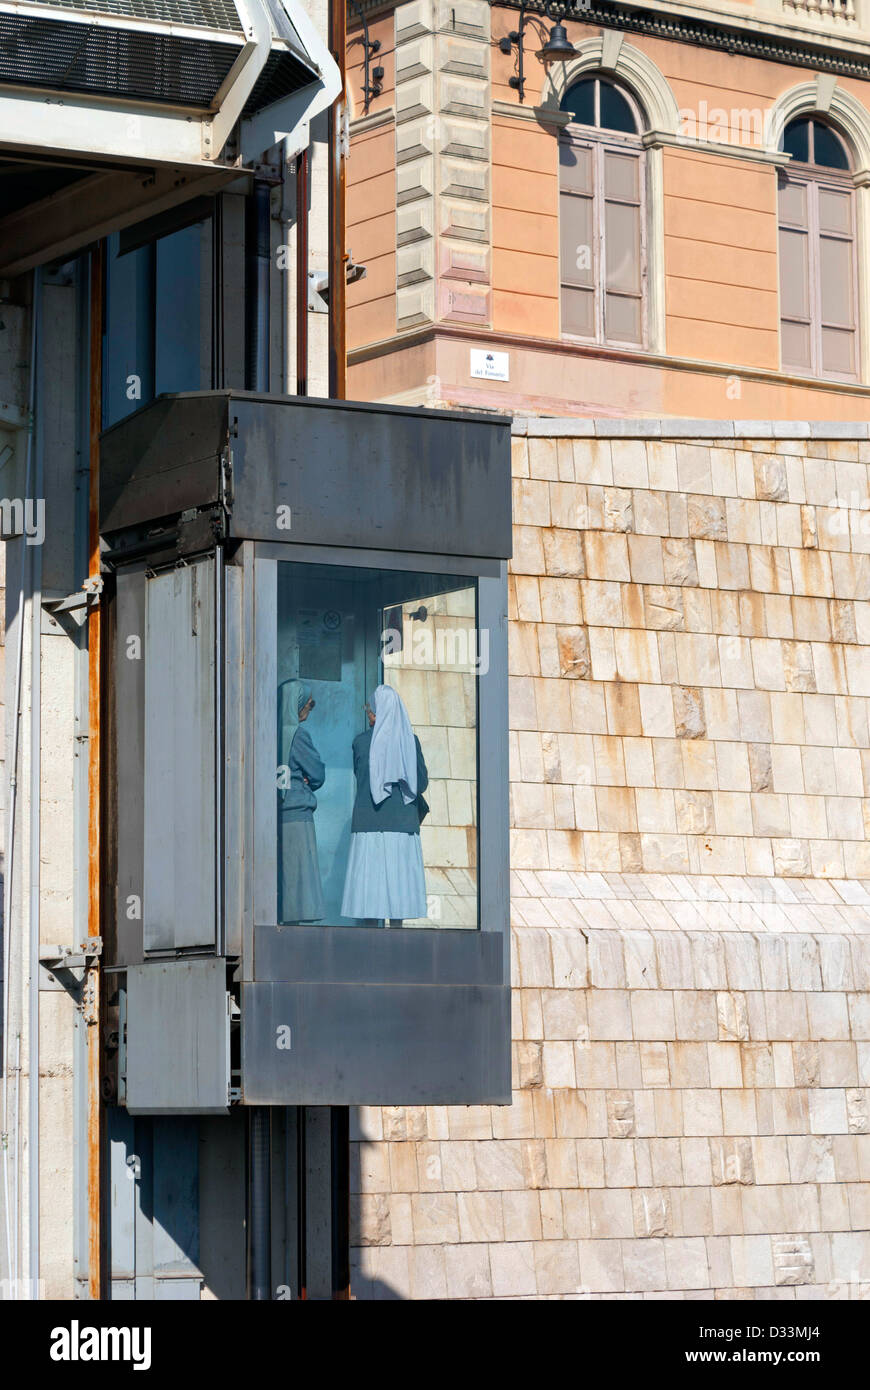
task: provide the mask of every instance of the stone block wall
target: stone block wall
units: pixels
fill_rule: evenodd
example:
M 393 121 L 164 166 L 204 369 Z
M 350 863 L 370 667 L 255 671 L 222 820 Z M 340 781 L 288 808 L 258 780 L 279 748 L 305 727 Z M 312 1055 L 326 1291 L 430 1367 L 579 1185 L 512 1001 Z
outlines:
M 535 420 L 515 424 L 514 558 L 511 568 L 511 707 L 514 1098 L 512 1106 L 361 1110 L 354 1154 L 357 1298 L 860 1298 L 870 1285 L 870 756 L 868 634 L 870 630 L 870 434 L 867 427 Z
M 443 593 L 403 602 L 401 606 L 401 642 L 398 646 L 398 627 L 391 632 L 383 657 L 384 681 L 397 689 L 405 703 L 426 762 L 429 780 L 425 795 L 430 810 L 421 827 L 421 847 L 425 869 L 428 915 L 407 925 L 476 929 L 478 924 L 476 754 L 477 703 L 475 673 L 479 653 L 476 639 L 474 587 L 455 587 Z M 396 609 L 391 620 L 398 620 Z

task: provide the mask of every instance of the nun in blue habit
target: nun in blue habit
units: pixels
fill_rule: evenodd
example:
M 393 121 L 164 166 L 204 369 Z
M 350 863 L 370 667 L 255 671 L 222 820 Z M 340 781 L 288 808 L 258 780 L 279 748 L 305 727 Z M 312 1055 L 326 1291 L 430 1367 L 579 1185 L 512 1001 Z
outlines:
M 370 922 L 425 918 L 427 914 L 426 887 L 419 826 L 428 809 L 422 795 L 428 784 L 428 775 L 419 740 L 413 732 L 405 706 L 397 691 L 385 685 L 377 686 L 368 709 L 369 727 L 353 741 L 353 760 L 357 786 L 341 915 Z
M 278 920 L 283 923 L 314 923 L 324 918 L 324 905 L 313 815 L 317 805 L 315 793 L 325 782 L 325 767 L 307 729 L 303 727 L 315 704 L 310 691 L 298 680 L 292 679 L 280 684 L 278 691 L 279 749 L 280 765 L 278 770 L 279 882 Z

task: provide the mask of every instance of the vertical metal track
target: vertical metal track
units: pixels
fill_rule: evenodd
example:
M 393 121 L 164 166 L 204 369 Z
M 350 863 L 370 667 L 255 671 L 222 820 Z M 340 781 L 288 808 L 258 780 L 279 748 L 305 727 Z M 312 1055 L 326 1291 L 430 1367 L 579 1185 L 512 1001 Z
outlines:
M 270 388 L 270 285 L 271 263 L 271 187 L 263 180 L 255 180 L 247 205 L 246 250 L 246 389 L 267 393 Z
M 102 1293 L 101 1161 L 102 1155 L 100 1080 L 100 969 L 98 959 L 94 957 L 84 983 L 83 1015 L 87 1030 L 88 1187 L 88 1297 L 99 1300 Z M 88 802 L 88 935 L 94 937 L 101 935 L 101 759 L 100 755 L 101 661 L 102 622 L 99 603 L 93 604 L 88 613 L 88 651 L 89 673 L 88 702 L 89 793 Z M 100 565 L 99 542 L 99 443 L 102 421 L 102 360 L 104 304 L 104 243 L 100 243 L 91 254 L 90 278 L 89 527 L 89 576 L 99 587 Z
M 310 154 L 307 147 L 296 156 L 296 390 L 298 396 L 306 396 L 308 392 L 309 337 L 308 328 L 309 197 Z M 295 1109 L 296 1131 L 296 1249 L 297 1299 L 307 1302 L 307 1183 L 306 1108 L 298 1105 Z
M 32 1300 L 39 1299 L 40 1238 L 40 1037 L 39 985 L 41 808 L 41 710 L 42 690 L 41 647 L 42 603 L 42 569 L 41 546 L 34 546 L 31 553 L 30 613 L 31 622 L 30 765 L 29 813 L 30 817 L 29 918 L 28 1063 L 28 1158 L 29 1274 Z M 33 471 L 33 497 L 38 501 L 43 495 L 42 441 L 37 424 L 39 393 L 40 316 L 42 293 L 41 271 L 34 270 L 32 290 L 31 420 Z
M 346 270 L 345 237 L 346 191 L 345 126 L 346 97 L 345 90 L 346 50 L 346 0 L 330 0 L 330 24 L 329 41 L 331 52 L 340 70 L 342 81 L 341 91 L 330 110 L 329 128 L 329 394 L 332 399 L 346 398 Z
M 224 221 L 223 216 L 223 199 L 220 193 L 215 197 L 211 231 L 212 241 L 211 271 L 212 277 L 211 327 L 212 340 L 211 385 L 213 390 L 222 390 L 225 384 L 224 323 L 223 300 L 223 277 L 224 273 L 223 252 Z
M 90 318 L 90 256 L 84 253 L 76 262 L 76 320 L 79 348 L 76 365 L 76 462 L 74 539 L 75 552 L 75 585 L 80 585 L 89 573 L 89 508 L 90 388 L 89 330 Z M 73 780 L 74 810 L 74 941 L 83 941 L 88 935 L 88 687 L 87 629 L 85 624 L 76 631 L 74 712 L 75 746 Z M 89 1029 L 79 1008 L 75 1015 L 73 1112 L 75 1129 L 73 1166 L 74 1208 L 74 1261 L 77 1299 L 84 1296 L 88 1287 L 88 1108 L 87 1041 Z
M 214 697 L 215 703 L 215 921 L 216 953 L 222 956 L 226 954 L 225 901 L 225 886 L 226 864 L 224 831 L 225 819 L 225 803 L 224 674 L 225 651 L 224 606 L 225 584 L 223 544 L 217 544 L 214 569 L 215 647 Z
M 297 155 L 296 162 L 296 375 L 296 390 L 298 396 L 306 396 L 308 392 L 308 271 L 309 249 L 309 151 L 307 147 Z
M 347 16 L 346 0 L 330 0 L 330 48 L 341 73 L 341 92 L 330 110 L 329 133 L 330 175 L 329 180 L 329 223 L 330 245 L 329 288 L 329 393 L 332 398 L 345 400 L 347 388 L 346 321 L 346 264 L 345 241 L 346 207 L 346 175 L 345 144 Z M 332 1289 L 332 1299 L 350 1299 L 349 1242 L 350 1169 L 349 1156 L 349 1109 L 345 1106 L 330 1109 Z
M 264 182 L 256 182 L 248 200 L 246 231 L 246 291 L 245 308 L 246 330 L 246 384 L 249 390 L 268 392 L 270 385 L 270 283 L 271 257 L 271 207 L 270 186 Z M 254 1106 L 247 1109 L 247 1295 L 249 1300 L 271 1299 L 271 1113 L 269 1107 Z
M 267 1301 L 273 1298 L 271 1271 L 271 1112 L 268 1106 L 252 1106 L 247 1110 L 248 1148 L 247 1257 L 248 1275 L 248 1299 L 256 1301 Z
M 350 1262 L 349 1239 L 350 1233 L 349 1106 L 333 1106 L 330 1111 L 331 1169 L 331 1193 L 332 1299 L 337 1300 L 350 1300 Z
M 307 1302 L 307 1179 L 306 1108 L 299 1105 L 296 1109 L 297 1129 L 297 1272 L 298 1298 Z

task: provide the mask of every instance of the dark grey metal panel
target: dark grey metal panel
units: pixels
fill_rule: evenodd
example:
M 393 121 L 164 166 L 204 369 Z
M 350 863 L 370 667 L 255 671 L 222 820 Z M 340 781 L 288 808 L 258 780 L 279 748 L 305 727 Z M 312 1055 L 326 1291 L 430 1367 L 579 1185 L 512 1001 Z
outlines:
M 238 420 L 238 438 L 233 441 L 234 504 L 230 530 L 237 537 L 342 546 L 364 544 L 376 548 L 509 558 L 511 551 L 510 421 L 493 418 L 332 402 L 285 402 L 234 396 L 230 408 L 231 420 Z M 277 507 L 291 508 L 291 530 L 278 530 Z
M 510 993 L 507 987 L 269 983 L 254 982 L 242 985 L 242 1086 L 246 1104 L 505 1104 L 510 1102 Z
M 242 942 L 241 979 L 253 978 L 253 935 L 255 892 L 254 846 L 255 808 L 254 783 L 256 751 L 250 747 L 253 712 L 257 706 L 257 691 L 253 655 L 250 650 L 251 635 L 255 630 L 255 575 L 254 544 L 246 544 L 241 547 L 241 557 L 243 568 L 243 627 L 246 655 L 243 674 L 243 694 L 242 727 L 246 750 L 243 772 L 245 841 L 242 847 L 244 892 L 242 927 Z
M 485 934 L 499 933 L 505 982 L 510 979 L 509 838 L 508 667 L 507 566 L 503 564 L 500 580 L 481 578 L 478 590 L 478 624 L 481 631 L 489 634 L 489 670 L 481 674 L 478 685 L 478 782 L 480 815 L 479 838 L 479 890 L 481 910 L 481 928 Z
M 245 278 L 246 250 L 245 227 L 246 197 L 239 193 L 224 193 L 219 195 L 221 205 L 218 226 L 222 235 L 221 255 L 219 260 L 223 309 L 223 328 L 218 366 L 219 376 L 215 384 L 230 389 L 245 389 Z
M 305 1125 L 304 1148 L 305 1176 L 304 1185 L 306 1232 L 305 1256 L 306 1272 L 306 1295 L 309 1300 L 332 1300 L 333 1294 L 332 1226 L 336 1211 L 332 1180 L 331 1131 L 331 1113 L 327 1106 L 304 1107 Z
M 277 562 L 257 560 L 254 567 L 254 644 L 252 665 L 253 673 L 252 725 L 254 772 L 254 832 L 255 860 L 253 916 L 254 924 L 277 922 L 277 805 L 275 793 L 276 737 L 276 706 L 273 694 L 277 689 Z
M 144 963 L 127 970 L 127 1109 L 134 1114 L 223 1113 L 227 1111 L 230 1076 L 229 1021 L 224 959 L 206 958 Z
M 198 1118 L 200 1163 L 199 1168 L 199 1252 L 198 1263 L 213 1298 L 220 1300 L 240 1300 L 245 1298 L 245 1267 L 246 1263 L 245 1218 L 246 1199 L 245 1168 L 247 1149 L 245 1130 L 246 1116 L 242 1107 L 233 1107 L 228 1115 Z M 273 1172 L 283 1178 L 283 1170 L 273 1163 Z
M 398 571 L 426 572 L 462 576 L 482 576 L 497 579 L 501 576 L 503 562 L 496 558 L 474 555 L 446 555 L 442 552 L 405 552 L 369 549 L 362 546 L 327 547 L 296 544 L 290 550 L 286 541 L 275 543 L 260 541 L 255 546 L 257 560 L 273 560 L 336 566 L 355 566 Z
M 221 500 L 220 454 L 230 442 L 234 480 L 230 534 L 241 539 L 392 549 L 508 559 L 511 553 L 510 424 L 508 417 L 269 396 L 240 392 L 206 392 L 165 396 L 107 431 L 101 440 L 101 531 L 104 535 Z M 291 508 L 290 530 L 278 525 L 278 507 Z
M 144 658 L 145 662 L 144 883 L 143 928 L 145 950 L 167 950 L 198 946 L 214 946 L 216 925 L 215 686 L 215 567 L 213 557 L 150 577 L 146 584 Z
M 196 1117 L 168 1116 L 153 1118 L 153 1150 L 151 1192 L 151 1211 L 153 1230 L 153 1267 L 156 1283 L 165 1281 L 172 1286 L 179 1286 L 178 1292 L 167 1297 L 183 1297 L 180 1287 L 185 1278 L 195 1280 L 199 1286 L 199 1144 L 198 1121 Z
M 419 928 L 388 930 L 368 927 L 290 926 L 255 927 L 255 979 L 262 981 L 452 985 L 500 985 L 509 979 L 503 971 L 502 940 L 497 932 Z
M 110 428 L 101 438 L 100 481 L 100 530 L 105 535 L 127 527 L 173 515 L 191 507 L 203 506 L 220 499 L 220 455 L 226 444 L 228 397 L 217 392 L 163 397 Z
M 245 769 L 247 752 L 244 731 L 245 692 L 244 688 L 245 658 L 242 569 L 230 564 L 224 568 L 225 622 L 226 642 L 224 668 L 225 685 L 223 741 L 224 801 L 223 873 L 224 877 L 224 944 L 227 955 L 237 955 L 241 953 L 245 890 Z
M 143 566 L 132 566 L 117 576 L 114 641 L 114 724 L 116 851 L 116 958 L 112 963 L 125 965 L 138 963 L 143 959 L 144 831 L 144 703 L 145 575 Z

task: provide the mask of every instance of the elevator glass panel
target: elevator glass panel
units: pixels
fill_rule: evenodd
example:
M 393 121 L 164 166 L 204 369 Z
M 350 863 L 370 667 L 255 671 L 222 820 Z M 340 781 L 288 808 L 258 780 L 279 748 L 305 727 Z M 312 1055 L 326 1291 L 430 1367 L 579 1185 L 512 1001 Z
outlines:
M 476 928 L 478 924 L 478 676 L 487 670 L 490 643 L 477 622 L 477 582 L 474 577 L 287 562 L 277 564 L 277 907 L 279 924 Z M 380 772 L 389 779 L 402 755 L 417 785 L 387 780 L 388 800 L 376 801 L 374 787 Z M 391 696 L 373 697 L 380 685 L 399 695 L 401 706 Z M 414 763 L 414 738 L 419 742 L 420 761 Z M 378 750 L 365 765 L 370 747 Z

